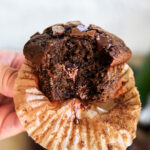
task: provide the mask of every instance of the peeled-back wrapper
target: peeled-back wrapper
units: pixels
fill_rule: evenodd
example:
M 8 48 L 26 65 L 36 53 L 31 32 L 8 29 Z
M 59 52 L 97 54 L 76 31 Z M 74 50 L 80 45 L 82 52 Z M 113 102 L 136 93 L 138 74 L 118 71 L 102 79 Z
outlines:
M 139 94 L 135 86 L 135 83 L 133 73 L 130 67 L 126 64 L 124 65 L 121 73 L 119 77 L 119 80 L 115 95 L 115 98 L 104 103 L 100 102 L 92 102 L 87 105 L 83 106 L 83 103 L 79 99 L 75 98 L 59 103 L 54 102 L 50 102 L 48 98 L 41 92 L 38 86 L 38 79 L 34 71 L 33 65 L 28 61 L 26 60 L 22 66 L 18 74 L 15 85 L 15 91 L 14 95 L 15 107 L 17 114 L 23 126 L 31 137 L 38 143 L 42 146 L 49 150 L 114 150 L 123 150 L 133 143 L 132 142 L 136 135 L 136 131 L 139 114 L 141 109 L 141 105 L 140 101 Z

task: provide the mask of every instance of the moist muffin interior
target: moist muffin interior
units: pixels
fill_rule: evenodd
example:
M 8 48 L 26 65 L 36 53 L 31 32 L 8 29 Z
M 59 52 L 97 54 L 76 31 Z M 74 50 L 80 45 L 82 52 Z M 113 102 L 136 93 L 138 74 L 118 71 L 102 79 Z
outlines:
M 50 101 L 62 101 L 67 100 L 73 98 L 77 98 L 85 102 L 96 100 L 104 102 L 113 97 L 118 80 L 118 76 L 121 71 L 121 64 L 130 57 L 131 53 L 129 49 L 125 45 L 122 40 L 118 39 L 113 41 L 113 37 L 111 34 L 110 36 L 105 32 L 91 26 L 87 27 L 79 22 L 70 22 L 66 24 L 58 24 L 50 27 L 44 30 L 42 34 L 37 33 L 31 37 L 31 38 L 26 44 L 24 48 L 24 53 L 26 58 L 31 61 L 35 65 L 37 74 L 39 79 L 39 87 L 44 94 L 48 97 Z M 120 54 L 124 54 L 125 59 L 121 61 Z

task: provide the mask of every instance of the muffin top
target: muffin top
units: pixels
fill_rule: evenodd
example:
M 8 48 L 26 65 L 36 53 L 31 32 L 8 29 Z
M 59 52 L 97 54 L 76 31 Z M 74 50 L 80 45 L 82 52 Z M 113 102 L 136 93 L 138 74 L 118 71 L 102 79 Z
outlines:
M 71 98 L 77 98 L 82 101 L 87 102 L 95 100 L 100 101 L 106 101 L 110 99 L 114 96 L 115 89 L 117 85 L 118 77 L 121 71 L 122 67 L 121 67 L 131 56 L 131 52 L 130 50 L 121 39 L 97 26 L 93 25 L 85 26 L 81 22 L 77 21 L 73 21 L 65 24 L 57 24 L 49 27 L 44 30 L 42 34 L 38 33 L 34 34 L 30 39 L 24 46 L 24 54 L 26 59 L 32 62 L 36 69 L 35 70 L 37 74 L 39 81 L 39 87 L 44 94 L 48 97 L 50 101 L 62 101 L 67 100 Z

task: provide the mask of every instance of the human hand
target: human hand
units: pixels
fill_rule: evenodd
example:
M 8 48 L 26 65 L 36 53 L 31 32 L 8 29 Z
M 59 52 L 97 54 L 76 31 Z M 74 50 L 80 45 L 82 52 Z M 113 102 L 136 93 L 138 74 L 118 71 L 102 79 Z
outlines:
M 23 131 L 25 131 L 24 130 L 17 116 L 14 108 L 13 97 L 13 89 L 15 80 L 17 76 L 18 70 L 21 66 L 24 60 L 24 58 L 23 54 L 18 52 L 6 51 L 0 50 L 0 140 L 17 134 Z

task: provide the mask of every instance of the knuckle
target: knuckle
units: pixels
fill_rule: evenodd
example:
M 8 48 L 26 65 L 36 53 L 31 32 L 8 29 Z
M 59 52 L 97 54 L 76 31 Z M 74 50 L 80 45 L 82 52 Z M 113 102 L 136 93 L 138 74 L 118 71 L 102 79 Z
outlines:
M 8 90 L 12 85 L 11 84 L 15 78 L 17 71 L 18 70 L 13 69 L 3 65 L 1 65 L 0 68 L 0 90 L 4 91 L 2 90 Z

